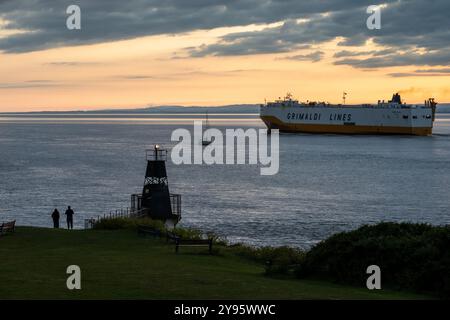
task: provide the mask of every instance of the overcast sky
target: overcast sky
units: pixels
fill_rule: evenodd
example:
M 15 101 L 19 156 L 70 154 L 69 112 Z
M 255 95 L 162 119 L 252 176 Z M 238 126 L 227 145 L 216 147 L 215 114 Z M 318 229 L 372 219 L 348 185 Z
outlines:
M 289 0 L 85 0 L 79 1 L 23 0 L 0 0 L 0 110 L 47 108 L 61 108 L 146 105 L 144 104 L 220 104 L 246 102 L 258 102 L 265 98 L 275 98 L 289 90 L 303 97 L 332 100 L 345 88 L 357 103 L 364 97 L 379 100 L 392 87 L 391 91 L 402 90 L 416 101 L 432 94 L 450 102 L 449 82 L 450 78 L 450 0 L 410 0 L 377 2 L 361 0 L 321 0 L 311 1 Z M 66 25 L 66 7 L 76 3 L 81 9 L 81 30 L 67 30 Z M 365 26 L 368 15 L 366 10 L 369 5 L 381 5 L 381 30 L 370 30 Z M 135 94 L 128 98 L 117 93 L 106 95 L 111 89 L 121 87 Z M 44 98 L 52 91 L 58 99 Z M 318 82 L 328 90 L 317 90 Z M 177 96 L 167 96 L 170 91 Z

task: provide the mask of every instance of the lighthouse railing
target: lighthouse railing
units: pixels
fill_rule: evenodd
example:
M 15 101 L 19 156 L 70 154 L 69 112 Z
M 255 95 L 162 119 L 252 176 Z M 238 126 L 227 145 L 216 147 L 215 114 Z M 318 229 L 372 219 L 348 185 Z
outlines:
M 146 212 L 146 209 L 132 210 L 129 208 L 122 208 L 112 211 L 111 211 L 107 214 L 100 215 L 95 218 L 91 218 L 87 219 L 84 220 L 84 225 L 85 229 L 92 229 L 96 223 L 97 223 L 103 220 L 113 219 L 120 218 L 139 218 L 145 216 Z
M 163 149 L 158 149 L 154 148 L 156 149 L 150 149 L 146 150 L 146 159 L 149 161 L 158 161 L 156 160 L 162 161 L 166 161 L 167 159 L 167 150 Z

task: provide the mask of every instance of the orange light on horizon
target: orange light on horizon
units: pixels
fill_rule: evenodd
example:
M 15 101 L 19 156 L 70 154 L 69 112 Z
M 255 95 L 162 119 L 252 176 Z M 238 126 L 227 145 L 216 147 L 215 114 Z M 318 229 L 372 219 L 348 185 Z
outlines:
M 317 100 L 340 104 L 343 91 L 348 92 L 347 103 L 373 103 L 381 99 L 389 99 L 394 92 L 400 92 L 406 102 L 419 103 L 432 96 L 439 102 L 450 101 L 449 76 L 391 77 L 390 73 L 407 73 L 419 68 L 414 66 L 364 70 L 342 65 L 334 65 L 332 56 L 336 49 L 337 40 L 321 45 L 320 50 L 325 52 L 324 58 L 318 62 L 289 60 L 285 58 L 298 53 L 260 54 L 256 55 L 194 58 L 186 56 L 185 48 L 215 42 L 218 36 L 234 31 L 261 27 L 251 26 L 244 28 L 223 28 L 174 36 L 155 36 L 84 46 L 66 47 L 19 54 L 0 53 L 0 112 L 68 110 L 86 110 L 110 108 L 132 108 L 156 105 L 214 106 L 218 105 L 262 103 L 264 99 L 273 100 L 289 91 L 299 100 Z M 297 52 L 302 54 L 309 53 L 312 49 Z M 367 46 L 374 46 L 369 41 Z

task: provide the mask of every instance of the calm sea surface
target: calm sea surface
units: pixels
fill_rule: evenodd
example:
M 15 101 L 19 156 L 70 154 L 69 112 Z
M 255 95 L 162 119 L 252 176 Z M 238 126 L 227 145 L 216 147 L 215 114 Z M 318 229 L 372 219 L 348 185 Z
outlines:
M 182 225 L 218 233 L 230 240 L 259 245 L 288 245 L 306 248 L 332 234 L 364 224 L 382 221 L 409 221 L 442 224 L 450 224 L 450 113 L 438 114 L 433 137 L 280 134 L 280 172 L 274 176 L 260 176 L 260 167 L 247 165 L 175 165 L 168 161 L 169 186 L 172 193 L 182 193 Z M 68 204 L 75 209 L 76 227 L 83 228 L 83 219 L 129 206 L 130 193 L 141 192 L 146 167 L 145 150 L 157 142 L 169 148 L 174 145 L 170 140 L 171 132 L 178 127 L 192 130 L 192 121 L 203 117 L 198 114 L 82 114 L 0 114 L 0 221 L 14 219 L 21 225 L 51 226 L 50 212 L 57 206 L 62 212 Z M 211 125 L 222 130 L 229 128 L 264 128 L 262 123 L 255 114 L 210 114 Z

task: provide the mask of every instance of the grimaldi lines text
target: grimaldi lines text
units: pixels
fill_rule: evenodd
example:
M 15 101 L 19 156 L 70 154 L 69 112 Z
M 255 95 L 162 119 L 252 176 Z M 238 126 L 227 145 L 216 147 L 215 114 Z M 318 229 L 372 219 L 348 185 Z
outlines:
M 295 100 L 289 95 L 284 99 L 262 105 L 260 111 L 260 116 L 269 130 L 278 129 L 283 132 L 327 133 L 360 134 L 398 134 L 421 135 L 431 135 L 437 103 L 431 98 L 421 105 L 403 104 L 399 94 L 395 94 L 388 102 L 380 101 L 376 104 L 346 105 L 336 105 L 320 102 L 310 102 L 302 103 Z

